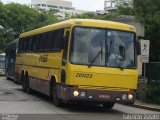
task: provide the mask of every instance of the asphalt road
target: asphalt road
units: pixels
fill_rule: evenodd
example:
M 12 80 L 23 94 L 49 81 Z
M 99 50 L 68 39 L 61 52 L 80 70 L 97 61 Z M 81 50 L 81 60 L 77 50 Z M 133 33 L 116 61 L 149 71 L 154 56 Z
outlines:
M 33 94 L 28 94 L 22 91 L 21 86 L 16 84 L 10 80 L 6 80 L 5 77 L 0 77 L 0 120 L 13 120 L 14 117 L 14 120 L 111 120 L 140 119 L 148 119 L 150 120 L 154 118 L 159 120 L 160 118 L 160 112 L 156 112 L 137 108 L 127 106 L 119 104 L 115 104 L 114 108 L 110 110 L 106 110 L 101 107 L 101 106 L 86 104 L 82 104 L 78 105 L 74 104 L 68 105 L 62 108 L 58 108 L 53 105 L 52 101 L 50 101 L 49 97 L 46 96 L 36 92 L 31 93 Z

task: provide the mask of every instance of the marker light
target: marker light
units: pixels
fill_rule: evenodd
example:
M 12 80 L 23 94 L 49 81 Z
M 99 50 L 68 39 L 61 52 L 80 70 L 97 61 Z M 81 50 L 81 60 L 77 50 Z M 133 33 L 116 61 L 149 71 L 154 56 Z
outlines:
M 86 95 L 86 93 L 85 92 L 81 92 L 80 95 L 81 97 L 85 97 Z
M 123 94 L 122 97 L 123 100 L 127 100 L 127 95 L 125 94 Z
M 79 92 L 78 91 L 74 91 L 73 94 L 75 97 L 79 95 Z

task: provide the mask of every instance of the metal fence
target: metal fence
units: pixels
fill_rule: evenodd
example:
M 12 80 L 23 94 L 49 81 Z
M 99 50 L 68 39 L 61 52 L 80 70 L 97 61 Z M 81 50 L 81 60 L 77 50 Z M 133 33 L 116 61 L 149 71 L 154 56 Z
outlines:
M 160 82 L 160 62 L 150 62 L 152 63 L 148 63 L 146 69 L 146 76 L 148 80 L 148 84 L 155 84 L 153 83 L 159 84 Z
M 146 69 L 145 71 L 147 83 L 145 81 L 143 77 L 139 79 L 138 85 L 137 98 L 138 99 L 142 100 L 146 102 L 158 104 L 160 104 L 160 62 L 153 62 L 146 64 Z M 143 69 L 143 74 L 144 72 L 144 67 Z

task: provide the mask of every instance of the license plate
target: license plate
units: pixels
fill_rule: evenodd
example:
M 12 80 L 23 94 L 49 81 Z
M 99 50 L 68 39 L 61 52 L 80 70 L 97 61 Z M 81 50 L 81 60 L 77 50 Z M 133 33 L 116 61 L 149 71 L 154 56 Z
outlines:
M 110 99 L 110 95 L 106 94 L 101 94 L 100 93 L 99 98 L 104 99 Z

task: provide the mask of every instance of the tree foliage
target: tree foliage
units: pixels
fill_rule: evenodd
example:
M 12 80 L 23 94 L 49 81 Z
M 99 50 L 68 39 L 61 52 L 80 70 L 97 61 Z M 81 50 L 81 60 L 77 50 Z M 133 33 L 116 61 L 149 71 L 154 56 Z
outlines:
M 9 42 L 13 40 L 14 40 L 13 32 L 17 38 L 21 32 L 23 32 L 38 28 L 46 25 L 54 23 L 59 21 L 56 16 L 53 15 L 53 11 L 54 13 L 57 11 L 51 10 L 47 13 L 40 11 L 38 11 L 25 5 L 18 4 L 16 3 L 12 3 L 6 4 L 4 5 L 1 1 L 0 4 L 0 25 L 3 26 L 4 29 L 2 30 L 1 28 L 0 33 L 0 50 L 2 50 L 4 51 L 7 44 Z
M 135 16 L 136 14 L 137 18 L 142 19 L 145 23 L 145 35 L 146 39 L 150 40 L 151 44 L 150 51 L 150 60 L 153 61 L 160 61 L 160 50 L 158 49 L 160 45 L 160 1 L 158 0 L 134 0 L 134 8 Z
M 89 13 L 85 13 L 73 16 L 71 17 L 74 18 L 87 19 L 95 19 L 106 20 L 113 17 L 117 16 L 117 14 L 113 13 L 108 13 L 101 15 L 97 15 L 96 13 L 92 12 L 87 12 Z

